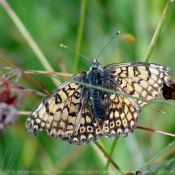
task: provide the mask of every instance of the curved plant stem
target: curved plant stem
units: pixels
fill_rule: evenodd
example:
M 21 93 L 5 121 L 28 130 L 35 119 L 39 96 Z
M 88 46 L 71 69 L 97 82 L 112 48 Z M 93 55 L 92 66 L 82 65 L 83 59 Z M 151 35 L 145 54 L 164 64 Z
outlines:
M 106 88 L 98 87 L 100 86 L 95 86 L 90 84 L 84 83 L 78 81 L 72 80 L 69 79 L 70 82 L 74 82 L 79 84 L 82 85 L 93 88 L 99 90 L 114 94 L 122 95 L 122 96 L 131 98 L 144 101 L 144 102 L 153 103 L 162 103 L 170 105 L 174 107 L 175 107 L 175 103 L 173 103 L 163 100 L 148 100 L 144 98 L 137 97 L 127 94 L 117 91 L 111 90 Z
M 167 2 L 161 18 L 156 30 L 153 36 L 152 40 L 150 44 L 144 60 L 144 62 L 148 62 L 152 53 L 156 42 L 163 26 L 164 22 L 166 18 L 167 13 L 170 5 L 173 1 L 174 0 L 168 0 Z

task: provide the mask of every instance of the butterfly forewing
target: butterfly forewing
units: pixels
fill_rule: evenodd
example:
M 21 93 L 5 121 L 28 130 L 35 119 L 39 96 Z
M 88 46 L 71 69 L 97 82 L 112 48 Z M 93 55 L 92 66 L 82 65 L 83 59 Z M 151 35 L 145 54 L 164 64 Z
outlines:
M 163 84 L 163 83 L 168 84 L 171 82 L 171 79 L 167 73 L 170 69 L 170 68 L 163 66 L 151 63 L 137 62 L 130 62 L 132 63 L 127 63 L 111 64 L 104 67 L 104 72 L 106 75 L 106 77 L 113 77 L 108 79 L 110 79 L 109 85 L 110 84 L 115 84 L 114 90 L 122 92 L 126 94 L 133 95 L 131 96 L 135 97 L 143 98 L 147 100 L 152 100 L 158 98 L 160 93 L 160 89 L 162 88 Z M 149 102 L 142 101 L 140 100 L 136 100 L 139 106 L 141 107 L 145 106 L 149 104 Z
M 78 129 L 81 118 L 81 113 L 83 101 L 82 94 L 83 89 L 81 85 L 73 82 L 68 81 L 63 84 L 51 92 L 36 108 L 29 117 L 26 122 L 26 126 L 29 132 L 35 134 L 40 130 L 46 130 L 51 137 L 56 138 L 60 138 L 69 137 L 69 136 L 74 134 Z M 80 72 L 82 73 L 77 74 L 70 79 L 71 80 L 84 80 L 83 77 L 86 73 L 84 72 Z

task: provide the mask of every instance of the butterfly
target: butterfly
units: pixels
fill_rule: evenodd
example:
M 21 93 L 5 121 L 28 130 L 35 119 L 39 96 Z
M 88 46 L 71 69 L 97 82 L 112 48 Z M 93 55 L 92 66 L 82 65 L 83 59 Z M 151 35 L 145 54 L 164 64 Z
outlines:
M 38 131 L 46 130 L 49 136 L 53 138 L 59 138 L 73 144 L 81 145 L 98 139 L 102 136 L 106 136 L 110 138 L 117 138 L 122 134 L 125 138 L 128 134 L 128 132 L 133 132 L 137 127 L 140 118 L 140 114 L 142 107 L 149 105 L 150 101 L 158 98 L 160 94 L 160 91 L 164 84 L 168 86 L 171 84 L 172 80 L 170 76 L 166 73 L 171 69 L 168 67 L 152 63 L 140 62 L 117 63 L 107 65 L 103 68 L 95 58 L 91 63 L 89 71 L 83 71 L 76 74 L 67 81 L 59 86 L 43 99 L 39 105 L 34 110 L 28 118 L 26 122 L 26 127 L 29 132 L 36 135 Z M 93 88 L 87 85 L 83 85 L 80 83 L 84 83 L 107 89 L 113 90 L 117 92 L 121 92 L 130 96 L 125 96 L 104 91 Z M 145 98 L 148 101 L 143 101 L 134 97 Z

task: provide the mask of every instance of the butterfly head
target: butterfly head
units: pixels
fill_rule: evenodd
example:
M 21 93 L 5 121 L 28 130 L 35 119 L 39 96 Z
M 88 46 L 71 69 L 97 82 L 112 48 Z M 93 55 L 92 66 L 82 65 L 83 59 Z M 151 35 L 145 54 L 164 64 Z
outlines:
M 101 69 L 101 65 L 100 64 L 97 60 L 98 59 L 93 59 L 93 61 L 91 63 L 90 67 L 90 71 L 94 69 Z

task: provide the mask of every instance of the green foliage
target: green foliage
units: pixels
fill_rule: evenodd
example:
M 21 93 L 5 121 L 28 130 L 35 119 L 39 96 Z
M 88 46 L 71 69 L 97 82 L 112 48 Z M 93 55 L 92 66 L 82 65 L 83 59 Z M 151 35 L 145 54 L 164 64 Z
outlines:
M 137 61 L 144 61 L 149 46 L 154 33 L 163 13 L 167 1 L 153 0 L 112 0 L 108 1 L 100 0 L 84 0 L 80 1 L 76 0 L 51 0 L 8 0 L 8 2 L 33 38 L 47 59 L 53 70 L 59 72 L 64 71 L 70 73 L 76 73 L 77 70 L 88 70 L 90 65 L 88 61 L 72 52 L 59 46 L 61 43 L 66 45 L 73 49 L 77 49 L 80 53 L 91 59 L 97 57 L 99 53 L 116 32 L 120 30 L 121 34 L 114 39 L 105 50 L 100 57 L 99 62 L 104 66 L 111 63 Z M 107 160 L 102 151 L 93 143 L 81 146 L 72 145 L 59 139 L 53 141 L 44 131 L 35 136 L 27 132 L 25 125 L 26 116 L 19 116 L 19 120 L 12 125 L 8 126 L 5 131 L 0 133 L 0 169 L 15 171 L 18 175 L 17 171 L 26 171 L 27 175 L 32 171 L 38 171 L 38 174 L 47 174 L 48 171 L 51 174 L 67 173 L 78 174 L 106 174 L 119 173 L 116 168 L 112 165 L 107 166 Z M 97 142 L 101 144 L 108 154 L 112 153 L 111 157 L 123 172 L 135 172 L 145 165 L 151 159 L 165 148 L 169 143 L 173 142 L 174 138 L 167 136 L 138 129 L 126 138 L 120 137 L 117 142 L 108 138 L 102 138 Z M 44 66 L 26 40 L 18 29 L 19 25 L 15 25 L 2 5 L 2 1 L 0 1 L 0 57 L 4 58 L 19 67 L 29 70 L 45 70 Z M 170 74 L 175 80 L 175 73 L 174 69 L 175 61 L 175 46 L 174 42 L 175 36 L 175 3 L 171 3 L 166 15 L 166 19 L 163 27 L 159 35 L 149 62 L 161 64 L 172 68 Z M 139 125 L 168 132 L 175 133 L 174 120 L 175 107 L 162 104 L 152 104 L 151 106 L 166 112 L 165 114 L 153 110 L 147 107 L 142 110 Z M 172 146 L 156 158 L 152 163 L 159 163 L 158 166 L 153 166 L 156 170 L 161 169 L 172 170 L 175 154 L 175 146 Z M 18 108 L 20 110 L 32 111 L 37 104 L 42 99 L 37 96 L 26 94 L 24 101 Z M 45 87 L 51 91 L 56 86 L 50 78 L 46 78 L 41 75 L 32 76 Z M 40 89 L 29 80 L 23 76 L 17 84 L 38 90 Z M 8 66 L 1 62 L 0 66 Z M 79 27 L 82 23 L 82 33 Z M 82 3 L 85 3 L 82 10 Z

